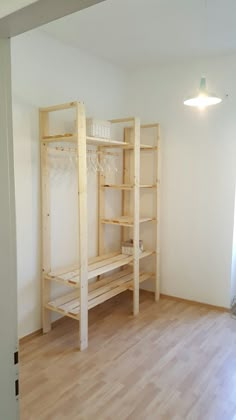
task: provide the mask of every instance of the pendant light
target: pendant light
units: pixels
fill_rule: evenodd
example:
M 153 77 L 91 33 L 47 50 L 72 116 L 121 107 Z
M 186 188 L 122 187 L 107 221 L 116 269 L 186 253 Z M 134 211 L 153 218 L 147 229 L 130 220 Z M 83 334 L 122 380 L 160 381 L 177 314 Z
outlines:
M 187 98 L 184 102 L 184 105 L 195 107 L 200 107 L 198 108 L 203 109 L 206 107 L 220 103 L 223 100 L 216 95 L 208 92 L 206 84 L 206 78 L 202 77 L 200 82 L 200 86 L 198 94 L 195 96 Z
M 222 99 L 217 96 L 216 94 L 210 93 L 208 92 L 206 84 L 206 77 L 202 77 L 200 83 L 200 87 L 198 92 L 197 95 L 194 95 L 184 100 L 184 105 L 195 107 L 202 109 L 209 106 L 218 104 L 218 103 L 222 102 Z M 204 18 L 205 24 L 205 37 L 206 41 L 208 39 L 207 14 L 207 0 L 205 0 L 205 20 Z

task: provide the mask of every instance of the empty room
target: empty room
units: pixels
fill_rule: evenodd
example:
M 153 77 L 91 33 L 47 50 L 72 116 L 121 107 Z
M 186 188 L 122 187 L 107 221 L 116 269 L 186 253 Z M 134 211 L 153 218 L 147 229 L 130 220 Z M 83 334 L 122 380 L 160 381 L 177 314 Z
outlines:
M 1 253 L 0 334 L 0 420 L 236 420 L 236 222 L 235 198 L 236 176 L 236 4 L 234 0 L 61 0 L 15 1 L 0 3 L 0 161 L 1 197 L 0 239 Z

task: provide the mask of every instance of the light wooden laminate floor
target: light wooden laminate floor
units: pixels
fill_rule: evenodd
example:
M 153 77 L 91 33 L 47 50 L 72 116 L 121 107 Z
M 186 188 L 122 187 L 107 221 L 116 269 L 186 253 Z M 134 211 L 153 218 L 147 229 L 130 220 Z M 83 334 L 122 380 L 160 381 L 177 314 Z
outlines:
M 140 315 L 135 318 L 131 315 L 131 292 L 127 292 L 89 311 L 89 349 L 81 353 L 77 351 L 78 322 L 66 318 L 47 335 L 37 337 L 21 345 L 20 360 L 21 420 L 125 420 L 178 420 L 182 419 L 197 420 L 236 420 L 236 320 L 231 319 L 229 314 L 184 302 L 162 299 L 156 304 L 151 293 L 141 293 Z

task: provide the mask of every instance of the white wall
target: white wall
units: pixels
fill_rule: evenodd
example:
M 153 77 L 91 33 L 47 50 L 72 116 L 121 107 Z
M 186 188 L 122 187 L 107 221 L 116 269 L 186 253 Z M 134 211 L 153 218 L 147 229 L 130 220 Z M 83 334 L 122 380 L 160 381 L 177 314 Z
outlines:
M 17 230 L 18 278 L 18 294 L 19 308 L 18 312 L 20 337 L 30 333 L 41 327 L 40 291 L 40 210 L 39 167 L 38 112 L 38 107 L 76 100 L 85 101 L 88 115 L 100 118 L 111 118 L 125 114 L 123 108 L 126 84 L 126 75 L 122 70 L 100 59 L 89 55 L 79 50 L 63 44 L 38 31 L 33 31 L 13 39 L 12 44 L 14 141 L 15 163 Z M 54 244 L 52 256 L 52 263 L 54 267 L 75 262 L 77 245 L 74 233 L 77 225 L 76 214 L 75 190 L 76 184 L 72 182 L 71 174 L 65 177 L 58 177 L 52 180 L 52 212 L 56 215 L 52 219 L 52 235 Z M 90 236 L 93 240 L 90 250 L 91 255 L 96 254 L 96 213 L 94 196 L 95 192 L 94 180 L 89 186 L 90 207 L 89 220 Z M 62 237 L 69 245 L 66 249 L 61 247 Z
M 224 57 L 210 60 L 161 65 L 125 72 L 102 60 L 58 42 L 39 31 L 35 31 L 14 39 L 12 43 L 16 190 L 18 263 L 19 327 L 20 337 L 40 328 L 40 221 L 39 180 L 39 152 L 37 108 L 41 106 L 74 100 L 84 100 L 89 115 L 101 118 L 111 118 L 118 115 L 139 115 L 145 122 L 160 121 L 162 130 L 161 278 L 161 291 L 166 294 L 227 307 L 230 303 L 230 295 L 235 289 L 231 279 L 231 266 L 236 166 L 236 125 L 235 121 L 236 85 L 234 78 L 236 67 L 236 57 Z M 76 256 L 76 239 L 72 239 L 76 224 L 76 208 L 69 203 L 74 203 L 75 184 L 66 178 L 52 180 L 52 212 L 61 211 L 53 220 L 52 230 L 55 246 L 52 257 L 53 265 L 60 266 L 73 261 Z M 206 73 L 211 84 L 209 88 L 223 96 L 228 93 L 229 97 L 220 105 L 203 112 L 182 106 L 183 98 L 197 88 L 202 71 Z M 96 212 L 89 212 L 90 237 L 95 238 L 89 252 L 92 256 L 96 251 Z M 89 201 L 94 204 L 95 188 L 92 182 L 89 188 Z M 60 245 L 62 237 L 70 246 L 67 254 Z M 116 228 L 108 227 L 113 240 L 117 232 Z M 62 221 L 58 230 L 58 220 Z
M 144 122 L 157 121 L 161 122 L 162 140 L 162 174 L 161 233 L 161 291 L 166 294 L 216 305 L 228 307 L 230 302 L 230 285 L 236 168 L 236 82 L 235 78 L 236 66 L 236 57 L 223 57 L 209 60 L 188 61 L 177 64 L 168 64 L 139 69 L 132 73 L 130 79 L 129 102 L 130 112 L 140 115 Z M 224 100 L 222 104 L 205 111 L 201 111 L 183 106 L 183 98 L 197 88 L 203 71 L 211 82 L 209 89 L 217 92 Z M 224 94 L 229 94 L 227 100 Z

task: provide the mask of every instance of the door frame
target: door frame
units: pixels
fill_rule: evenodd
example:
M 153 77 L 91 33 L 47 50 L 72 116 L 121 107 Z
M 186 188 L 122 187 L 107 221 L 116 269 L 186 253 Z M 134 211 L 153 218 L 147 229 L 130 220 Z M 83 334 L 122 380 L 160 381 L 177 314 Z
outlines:
M 106 0 L 39 0 L 28 6 L 0 19 L 0 419 L 15 420 L 19 419 L 19 410 L 18 395 L 19 389 L 18 374 L 18 344 L 17 321 L 17 272 L 16 239 L 15 195 L 14 176 L 14 166 L 13 145 L 11 75 L 11 43 L 10 38 L 70 14 L 104 1 Z

